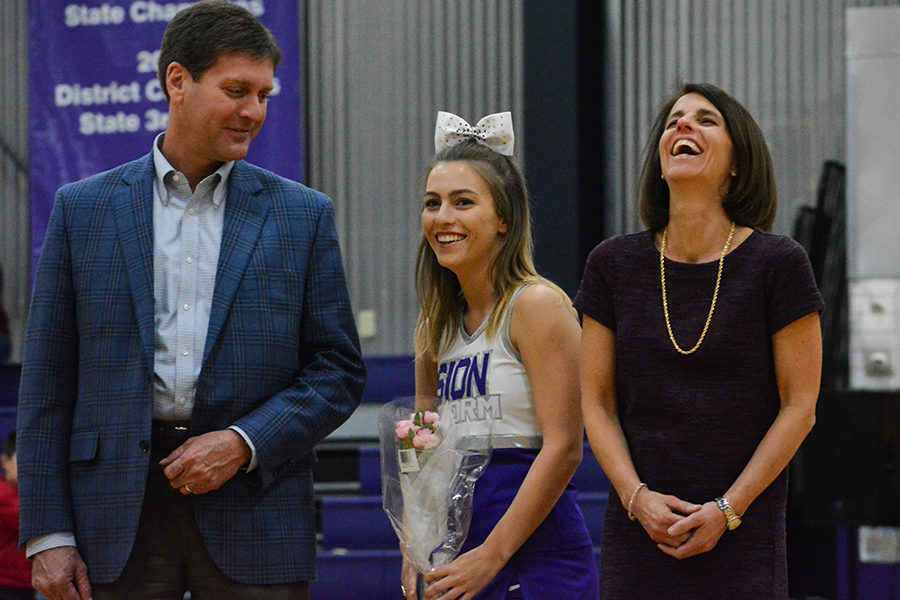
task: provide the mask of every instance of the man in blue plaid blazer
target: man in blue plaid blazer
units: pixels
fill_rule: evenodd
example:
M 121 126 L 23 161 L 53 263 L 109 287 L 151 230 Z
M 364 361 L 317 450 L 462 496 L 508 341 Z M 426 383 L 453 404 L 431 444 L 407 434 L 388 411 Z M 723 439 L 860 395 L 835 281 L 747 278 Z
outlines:
M 311 469 L 314 446 L 344 421 L 359 403 L 365 376 L 342 267 L 331 202 L 322 194 L 242 161 L 262 123 L 280 54 L 271 34 L 242 7 L 214 0 L 181 11 L 168 25 L 161 49 L 160 79 L 170 103 L 170 122 L 148 156 L 60 189 L 52 212 L 35 282 L 26 339 L 18 420 L 22 542 L 34 562 L 34 585 L 52 600 L 181 598 L 187 589 L 197 598 L 268 599 L 308 598 L 308 581 L 315 577 L 315 522 Z

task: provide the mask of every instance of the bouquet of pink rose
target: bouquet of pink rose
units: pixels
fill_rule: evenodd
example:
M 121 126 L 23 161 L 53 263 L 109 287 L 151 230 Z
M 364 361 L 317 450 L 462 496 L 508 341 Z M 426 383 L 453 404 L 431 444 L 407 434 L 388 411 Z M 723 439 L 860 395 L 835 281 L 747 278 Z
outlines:
M 417 458 L 421 451 L 433 449 L 439 445 L 440 439 L 438 432 L 440 425 L 440 413 L 424 410 L 420 410 L 410 414 L 409 419 L 398 420 L 395 432 L 401 443 L 401 450 L 406 452 L 401 452 L 401 471 L 406 472 L 404 465 L 411 469 L 412 465 L 411 457 Z M 409 454 L 408 450 L 417 451 Z
M 414 399 L 406 398 L 386 403 L 379 412 L 379 429 L 381 444 L 382 488 L 383 506 L 400 541 L 401 550 L 422 574 L 451 561 L 458 553 L 468 533 L 475 482 L 486 467 L 490 457 L 490 429 L 478 436 L 467 435 L 465 424 L 455 424 L 449 411 L 436 412 L 414 409 Z

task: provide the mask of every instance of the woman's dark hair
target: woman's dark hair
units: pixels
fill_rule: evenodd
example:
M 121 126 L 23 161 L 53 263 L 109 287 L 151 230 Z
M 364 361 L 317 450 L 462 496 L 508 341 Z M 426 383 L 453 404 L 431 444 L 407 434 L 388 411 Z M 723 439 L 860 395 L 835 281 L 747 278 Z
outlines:
M 271 59 L 273 68 L 279 64 L 282 56 L 274 36 L 248 11 L 242 7 L 223 0 L 205 0 L 178 12 L 168 25 L 163 37 L 158 64 L 158 78 L 168 102 L 169 96 L 166 84 L 166 74 L 170 63 L 177 62 L 186 68 L 194 81 L 198 81 L 208 69 L 214 66 L 221 56 L 231 54 L 244 54 L 260 60 Z
M 748 111 L 726 92 L 708 83 L 688 83 L 668 99 L 657 115 L 647 144 L 639 185 L 639 210 L 642 221 L 651 230 L 661 229 L 667 224 L 669 216 L 669 186 L 662 178 L 659 151 L 659 141 L 664 131 L 668 116 L 677 100 L 686 94 L 695 93 L 702 96 L 716 107 L 724 119 L 726 129 L 732 141 L 734 162 L 736 174 L 722 202 L 727 215 L 738 225 L 770 230 L 774 221 L 777 202 L 773 168 L 770 154 L 761 130 Z

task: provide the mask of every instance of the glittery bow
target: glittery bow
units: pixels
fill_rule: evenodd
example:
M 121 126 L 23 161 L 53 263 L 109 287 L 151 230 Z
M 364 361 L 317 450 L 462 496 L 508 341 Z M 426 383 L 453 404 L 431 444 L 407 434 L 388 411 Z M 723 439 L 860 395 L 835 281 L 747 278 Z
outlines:
M 500 154 L 512 157 L 514 148 L 514 136 L 511 117 L 511 112 L 496 113 L 483 117 L 473 126 L 457 115 L 439 110 L 435 130 L 435 151 L 439 152 L 455 145 L 467 138 L 473 138 Z

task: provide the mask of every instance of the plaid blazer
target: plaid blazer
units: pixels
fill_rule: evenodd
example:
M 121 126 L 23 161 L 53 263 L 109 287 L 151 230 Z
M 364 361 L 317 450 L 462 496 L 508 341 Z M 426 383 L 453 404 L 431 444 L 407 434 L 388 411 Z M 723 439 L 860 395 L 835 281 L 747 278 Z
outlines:
M 234 581 L 259 585 L 315 579 L 315 525 L 311 469 L 315 445 L 344 421 L 357 406 L 363 390 L 365 373 L 348 296 L 330 200 L 320 193 L 239 160 L 230 175 L 222 242 L 202 367 L 197 385 L 190 432 L 197 434 L 239 425 L 256 446 L 260 467 L 248 473 L 243 470 L 217 491 L 193 497 L 195 516 L 208 551 L 222 571 Z M 154 321 L 152 202 L 153 168 L 150 154 L 143 158 L 62 188 L 57 194 L 38 267 L 27 329 L 19 403 L 18 448 L 22 542 L 52 532 L 73 531 L 92 580 L 101 583 L 114 581 L 122 571 L 135 541 L 148 470 L 153 387 Z

